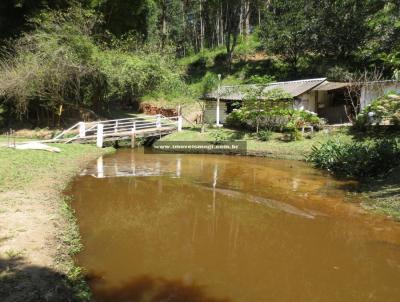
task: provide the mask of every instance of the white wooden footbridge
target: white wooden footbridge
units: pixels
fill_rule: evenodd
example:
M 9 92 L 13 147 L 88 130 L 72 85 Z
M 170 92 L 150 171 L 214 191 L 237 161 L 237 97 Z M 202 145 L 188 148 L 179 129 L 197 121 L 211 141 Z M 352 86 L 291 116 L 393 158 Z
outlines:
M 98 121 L 92 122 L 79 122 L 56 136 L 52 141 L 68 143 L 96 143 L 98 147 L 103 147 L 104 142 L 109 141 L 117 141 L 130 139 L 133 147 L 136 137 L 160 137 L 173 132 L 182 130 L 182 116 L 167 117 L 160 115 L 139 115 L 131 118 Z

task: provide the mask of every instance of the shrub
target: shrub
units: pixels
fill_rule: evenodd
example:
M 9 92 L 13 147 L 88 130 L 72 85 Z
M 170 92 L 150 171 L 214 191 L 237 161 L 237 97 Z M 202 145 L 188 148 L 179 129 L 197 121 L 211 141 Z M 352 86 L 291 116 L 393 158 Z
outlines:
M 285 127 L 284 130 L 286 134 L 284 137 L 284 140 L 289 141 L 295 141 L 302 140 L 303 138 L 302 133 L 299 131 L 298 126 L 295 120 L 288 122 Z
M 187 73 L 191 76 L 201 76 L 201 77 L 205 75 L 207 67 L 207 57 L 203 56 L 201 56 L 195 61 L 188 66 Z
M 273 76 L 267 75 L 259 76 L 261 75 L 252 75 L 252 76 L 248 78 L 245 82 L 245 83 L 250 84 L 259 84 L 263 85 L 268 84 L 275 81 L 277 79 Z
M 257 139 L 261 141 L 269 141 L 271 139 L 273 132 L 268 130 L 262 130 L 257 133 Z
M 219 53 L 215 56 L 214 60 L 214 64 L 215 66 L 224 65 L 227 61 L 227 54 L 224 52 L 220 53 Z
M 240 109 L 234 109 L 226 118 L 225 123 L 228 127 L 237 128 L 239 129 L 242 128 L 248 129 L 248 126 L 245 120 L 244 114 L 242 110 Z
M 383 122 L 387 121 L 391 124 L 398 126 L 400 123 L 400 96 L 394 93 L 390 93 L 377 99 L 363 109 L 357 117 L 355 127 L 361 129 L 365 129 L 370 126 L 374 125 L 378 125 Z
M 218 84 L 218 77 L 216 74 L 212 73 L 207 73 L 204 77 L 201 84 L 201 91 L 203 95 L 207 94 L 208 93 L 214 89 Z
M 305 110 L 296 111 L 294 113 L 295 116 L 297 116 L 297 120 L 305 125 L 310 125 L 316 127 L 320 127 L 324 124 L 324 120 L 320 118 L 319 118 L 317 114 L 313 112 Z
M 243 128 L 251 130 L 255 130 L 257 127 L 257 123 L 260 130 L 281 131 L 285 130 L 289 133 L 292 129 L 292 133 L 299 137 L 298 133 L 295 133 L 294 129 L 300 128 L 303 126 L 310 125 L 320 129 L 323 125 L 325 120 L 319 118 L 315 113 L 307 111 L 300 111 L 291 109 L 287 109 L 277 106 L 264 109 L 266 110 L 257 110 L 257 115 L 253 114 L 251 110 L 249 110 L 245 107 L 233 110 L 227 117 L 226 122 L 227 125 L 235 128 Z
M 210 133 L 210 136 L 212 136 L 214 140 L 215 144 L 216 143 L 229 140 L 230 138 L 230 136 L 225 132 L 221 129 L 217 130 L 216 130 Z
M 381 139 L 381 140 L 362 142 L 350 142 L 352 143 L 331 140 L 319 146 L 313 146 L 312 151 L 308 157 L 308 161 L 312 162 L 316 167 L 325 169 L 335 174 L 355 178 L 364 178 L 371 177 L 387 173 L 394 167 L 400 164 L 400 142 L 396 139 Z
M 4 106 L 1 103 L 0 106 L 0 126 L 1 128 L 4 124 L 5 120 L 5 115 L 6 111 Z

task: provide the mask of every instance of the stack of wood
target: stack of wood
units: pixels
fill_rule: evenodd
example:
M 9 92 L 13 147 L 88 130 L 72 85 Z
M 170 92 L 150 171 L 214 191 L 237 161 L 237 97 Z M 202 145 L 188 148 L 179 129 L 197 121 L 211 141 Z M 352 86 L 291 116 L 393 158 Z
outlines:
M 177 116 L 178 114 L 176 109 L 169 108 L 159 107 L 146 103 L 142 104 L 141 104 L 140 108 L 143 112 L 144 114 L 149 115 L 153 115 L 160 114 L 164 116 L 169 117 Z

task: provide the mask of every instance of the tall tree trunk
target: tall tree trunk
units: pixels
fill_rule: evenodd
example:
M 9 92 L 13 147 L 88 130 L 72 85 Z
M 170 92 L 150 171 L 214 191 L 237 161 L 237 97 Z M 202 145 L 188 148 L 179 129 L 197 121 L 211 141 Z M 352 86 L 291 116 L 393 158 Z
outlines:
M 244 35 L 247 37 L 250 33 L 250 0 L 244 0 L 244 16 L 245 14 L 244 23 Z
M 163 0 L 162 3 L 162 18 L 161 22 L 162 38 L 161 43 L 163 48 L 167 39 L 167 30 L 166 9 L 166 0 Z
M 199 2 L 200 12 L 200 49 L 203 50 L 204 46 L 204 27 L 203 12 L 202 1 L 204 0 L 200 0 Z
M 244 10 L 245 0 L 242 0 L 242 4 L 240 5 L 240 9 L 239 26 L 239 35 L 241 36 L 243 35 L 244 27 L 243 28 L 244 20 Z

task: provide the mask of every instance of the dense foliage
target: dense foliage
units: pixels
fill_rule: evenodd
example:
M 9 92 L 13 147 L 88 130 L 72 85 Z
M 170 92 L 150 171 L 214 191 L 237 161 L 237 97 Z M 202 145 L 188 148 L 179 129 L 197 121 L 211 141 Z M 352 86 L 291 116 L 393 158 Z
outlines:
M 315 166 L 329 171 L 335 174 L 355 178 L 361 178 L 372 177 L 387 173 L 393 168 L 400 164 L 400 141 L 395 139 L 379 139 L 379 140 L 360 142 L 345 142 L 338 140 L 331 140 L 319 146 L 314 146 L 311 153 L 308 158 L 308 161 L 312 162 Z
M 320 0 L 299 0 L 291 1 L 271 0 L 267 6 L 265 20 L 262 24 L 261 36 L 267 49 L 284 57 L 292 66 L 295 71 L 302 67 L 312 67 L 318 74 L 327 73 L 329 69 L 336 70 L 340 67 L 343 75 L 343 69 L 353 71 L 372 67 L 383 68 L 389 77 L 395 74 L 399 68 L 400 34 L 400 3 L 396 1 L 371 0 L 367 1 L 361 0 L 346 0 L 342 1 Z
M 26 16 L 32 17 L 45 8 L 58 9 L 79 5 L 92 9 L 103 15 L 105 21 L 102 25 L 103 37 L 108 32 L 120 37 L 128 33 L 136 35 L 140 40 L 155 41 L 160 45 L 173 44 L 180 56 L 206 49 L 224 46 L 229 58 L 236 49 L 239 41 L 259 29 L 259 33 L 263 40 L 263 47 L 274 53 L 282 55 L 287 58 L 293 67 L 297 68 L 303 59 L 313 57 L 318 66 L 331 65 L 343 65 L 350 68 L 355 67 L 367 68 L 373 65 L 387 68 L 389 72 L 399 68 L 400 60 L 400 2 L 395 0 L 294 0 L 290 1 L 280 0 L 156 0 L 138 0 L 134 1 L 112 0 L 40 0 L 2 0 L 0 6 L 0 39 L 13 36 L 30 27 L 26 22 Z
M 273 80 L 284 80 L 317 76 L 327 76 L 335 80 L 345 80 L 364 70 L 381 70 L 385 78 L 399 78 L 400 71 L 400 2 L 395 0 L 289 0 L 141 0 L 133 1 L 111 0 L 23 0 L 3 0 L 0 4 L 0 45 L 6 45 L 5 51 L 0 52 L 1 67 L 0 74 L 0 105 L 3 116 L 18 115 L 32 119 L 60 120 L 66 110 L 90 109 L 97 113 L 107 108 L 112 100 L 126 101 L 140 98 L 144 94 L 150 94 L 158 92 L 182 96 L 181 91 L 192 92 L 191 99 L 196 98 L 215 76 L 220 73 L 224 82 L 233 84 L 248 83 L 265 84 Z M 182 89 L 181 77 L 194 89 Z
M 238 128 L 245 128 L 255 130 L 258 135 L 260 130 L 275 131 L 284 131 L 290 133 L 292 140 L 298 139 L 302 136 L 299 134 L 299 128 L 306 126 L 312 126 L 317 127 L 321 125 L 323 121 L 313 112 L 301 110 L 296 110 L 292 108 L 292 96 L 281 89 L 273 89 L 264 91 L 264 86 L 252 87 L 245 95 L 243 102 L 240 107 L 228 115 L 226 122 L 230 126 Z
M 377 125 L 384 123 L 391 124 L 396 126 L 400 126 L 400 96 L 394 93 L 390 93 L 377 99 L 363 109 L 357 117 L 357 120 L 355 124 L 356 127 L 363 129 L 367 128 L 368 126 Z
M 3 98 L 3 106 L 7 107 L 8 111 L 20 117 L 39 120 L 45 118 L 52 121 L 53 125 L 60 122 L 64 113 L 75 113 L 87 109 L 93 109 L 97 112 L 103 112 L 111 101 L 118 100 L 133 100 L 148 91 L 159 90 L 177 89 L 183 84 L 172 60 L 167 55 L 152 51 L 127 51 L 123 46 L 106 47 L 98 44 L 94 38 L 96 27 L 102 24 L 102 20 L 91 10 L 85 10 L 77 7 L 69 9 L 65 12 L 55 11 L 46 11 L 30 21 L 35 30 L 23 34 L 13 45 L 0 66 L 0 94 Z

